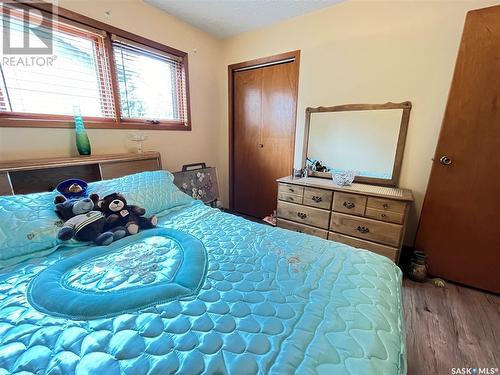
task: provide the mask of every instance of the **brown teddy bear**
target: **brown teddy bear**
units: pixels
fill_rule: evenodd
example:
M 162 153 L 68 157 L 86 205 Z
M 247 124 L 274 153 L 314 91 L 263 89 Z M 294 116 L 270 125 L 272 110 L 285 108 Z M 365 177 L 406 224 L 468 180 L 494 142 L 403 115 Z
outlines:
M 126 228 L 128 234 L 134 234 L 138 233 L 139 229 L 145 229 L 154 228 L 157 223 L 157 217 L 154 215 L 148 218 L 144 217 L 145 209 L 135 205 L 128 205 L 124 196 L 120 193 L 113 193 L 106 196 L 97 203 L 99 207 L 106 217 L 107 225 L 108 230 L 118 226 L 122 226 Z
M 96 209 L 99 198 L 97 194 L 93 194 L 86 198 L 82 198 L 66 199 L 63 195 L 59 195 L 54 199 L 55 206 L 55 210 L 58 216 L 65 221 L 64 225 L 58 233 L 58 239 L 65 241 L 74 238 L 79 241 L 92 241 L 99 245 L 107 245 L 123 237 L 127 234 L 126 229 L 117 225 L 109 229 L 106 228 L 107 222 L 104 214 Z

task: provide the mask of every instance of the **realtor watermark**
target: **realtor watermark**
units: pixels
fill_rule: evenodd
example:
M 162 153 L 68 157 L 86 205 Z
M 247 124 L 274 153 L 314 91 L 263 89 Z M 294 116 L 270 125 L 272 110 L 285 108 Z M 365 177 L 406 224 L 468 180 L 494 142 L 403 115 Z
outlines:
M 35 7 L 23 6 L 19 6 L 13 1 L 0 1 L 2 29 L 2 54 L 1 63 L 5 66 L 52 66 L 57 57 L 53 53 L 53 40 L 54 19 L 56 16 L 56 7 L 52 4 L 44 3 L 44 8 L 48 11 L 41 11 Z M 34 6 L 39 2 L 31 2 L 30 4 Z
M 52 66 L 54 61 L 57 59 L 57 56 L 14 56 L 6 57 L 8 56 L 3 56 L 1 61 L 3 66 L 24 66 L 28 67 L 33 66 Z

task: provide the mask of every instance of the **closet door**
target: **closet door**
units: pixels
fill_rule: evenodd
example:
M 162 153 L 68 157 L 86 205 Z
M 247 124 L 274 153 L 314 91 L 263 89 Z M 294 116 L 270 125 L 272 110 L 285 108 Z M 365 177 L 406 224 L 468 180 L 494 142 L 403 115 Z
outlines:
M 256 217 L 262 218 L 270 214 L 276 209 L 277 195 L 277 186 L 276 179 L 290 174 L 293 163 L 295 132 L 297 83 L 298 73 L 298 61 L 292 60 L 232 71 L 232 81 L 233 102 L 232 112 L 232 209 L 237 212 Z
M 500 133 L 500 5 L 468 12 L 449 97 L 422 212 L 416 240 L 416 249 L 426 252 L 429 259 L 429 270 L 432 275 L 495 292 L 500 293 Z
M 291 63 L 263 67 L 262 98 L 262 113 L 261 136 L 260 161 L 263 165 L 260 183 L 261 194 L 259 200 L 259 204 L 262 208 L 258 217 L 263 217 L 267 214 L 271 214 L 276 209 L 277 201 L 277 186 L 276 179 L 289 175 L 293 166 L 293 154 L 295 137 L 296 105 L 294 94 L 297 88 L 295 80 L 297 65 Z
M 234 73 L 234 113 L 235 117 L 233 145 L 234 149 L 233 158 L 233 177 L 234 181 L 233 188 L 234 195 L 233 210 L 237 212 L 257 217 L 260 210 L 257 204 L 262 193 L 259 181 L 262 174 L 262 170 L 265 166 L 262 161 L 260 145 L 261 141 L 262 106 L 262 69 L 253 69 Z

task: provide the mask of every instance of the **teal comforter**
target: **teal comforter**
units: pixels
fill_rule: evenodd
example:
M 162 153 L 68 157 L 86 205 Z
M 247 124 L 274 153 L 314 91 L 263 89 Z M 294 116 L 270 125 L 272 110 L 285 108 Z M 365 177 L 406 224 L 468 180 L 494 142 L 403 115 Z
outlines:
M 159 226 L 177 235 L 162 237 L 162 228 L 144 232 L 133 241 L 131 236 L 123 240 L 124 251 L 85 255 L 85 251 L 98 251 L 87 247 L 62 247 L 47 256 L 32 259 L 4 268 L 0 275 L 0 374 L 20 373 L 45 374 L 247 374 L 406 374 L 404 325 L 401 298 L 401 272 L 390 260 L 369 252 L 310 236 L 254 223 L 195 203 L 162 213 Z M 83 293 L 113 293 L 114 312 L 106 315 L 102 299 L 89 300 L 89 309 L 103 314 L 83 319 L 54 313 L 32 302 L 36 281 L 50 271 L 59 272 L 69 286 Z M 149 288 L 174 282 L 190 290 L 163 300 L 156 300 Z M 56 283 L 50 288 L 37 287 L 39 294 L 46 290 L 45 302 L 58 299 Z M 148 241 L 169 254 L 147 250 Z M 189 240 L 198 243 L 196 253 L 190 250 Z M 129 303 L 133 300 L 141 301 L 135 310 Z M 75 257 L 82 257 L 82 262 L 74 262 Z M 197 256 L 197 262 L 187 262 Z

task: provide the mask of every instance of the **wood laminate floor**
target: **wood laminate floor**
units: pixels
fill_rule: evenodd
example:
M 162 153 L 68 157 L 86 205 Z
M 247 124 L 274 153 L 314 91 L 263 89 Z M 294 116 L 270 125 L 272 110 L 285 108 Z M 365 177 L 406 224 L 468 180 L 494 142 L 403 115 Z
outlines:
M 408 368 L 408 375 L 425 375 L 452 374 L 452 368 L 480 368 L 484 367 L 496 369 L 500 367 L 500 296 L 487 293 L 453 284 L 447 283 L 445 288 L 438 288 L 429 283 L 421 284 L 405 279 L 403 283 L 403 293 L 406 324 Z M 500 374 L 498 370 L 486 374 Z

